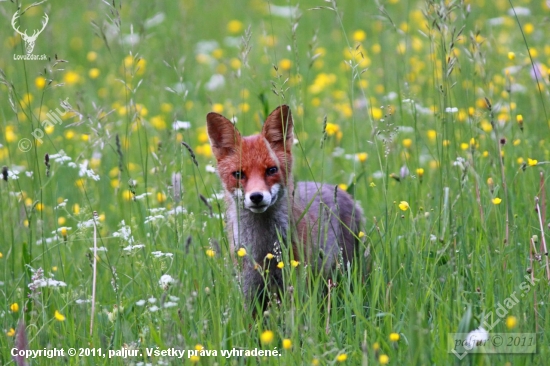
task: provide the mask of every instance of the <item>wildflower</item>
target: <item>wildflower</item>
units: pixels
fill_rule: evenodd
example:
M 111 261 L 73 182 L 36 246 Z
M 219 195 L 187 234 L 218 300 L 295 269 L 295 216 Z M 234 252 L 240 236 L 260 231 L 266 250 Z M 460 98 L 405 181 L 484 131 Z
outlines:
M 338 183 L 338 187 L 343 191 L 347 191 L 348 187 L 348 185 L 344 183 L 340 183 L 339 185 Z
M 365 236 L 365 233 L 362 231 L 361 230 L 358 234 L 358 237 L 361 238 Z
M 499 205 L 502 201 L 503 200 L 498 197 L 496 197 L 492 199 L 492 203 L 495 205 Z
M 292 343 L 290 339 L 283 339 L 282 345 L 284 350 L 285 349 L 288 350 L 292 348 Z
M 274 333 L 272 331 L 268 330 L 265 330 L 260 336 L 260 340 L 262 344 L 269 344 L 273 341 L 274 337 Z
M 395 333 L 391 333 L 390 332 L 389 339 L 391 342 L 395 342 L 399 341 L 400 337 L 400 335 L 399 334 L 394 332 Z
M 93 68 L 89 70 L 88 74 L 91 79 L 96 79 L 100 74 L 100 70 L 97 68 Z
M 14 303 L 10 305 L 10 310 L 15 313 L 19 311 L 19 307 L 18 303 Z
M 294 269 L 295 268 L 298 266 L 299 266 L 300 262 L 295 260 L 291 260 L 291 265 Z
M 535 166 L 539 163 L 538 162 L 537 160 L 528 158 L 527 161 L 528 166 Z
M 245 248 L 241 248 L 237 251 L 237 255 L 240 257 L 242 257 L 246 256 L 247 253 Z
M 201 344 L 196 344 L 195 346 L 195 350 L 198 351 L 204 350 L 205 349 L 203 345 Z
M 410 207 L 408 203 L 408 202 L 405 201 L 401 201 L 398 206 L 399 206 L 399 208 L 403 211 L 405 211 L 409 209 Z
M 416 173 L 419 179 L 422 180 L 424 173 L 424 169 L 422 168 L 417 168 L 416 171 Z
M 523 116 L 520 114 L 519 113 L 516 117 L 516 120 L 519 125 L 521 131 L 523 131 Z
M 338 355 L 336 359 L 339 362 L 345 362 L 347 359 L 347 355 L 346 353 L 342 353 Z
M 437 132 L 434 130 L 428 130 L 427 135 L 428 139 L 432 141 L 435 141 L 437 137 Z
M 356 30 L 353 34 L 353 36 L 352 37 L 355 42 L 363 42 L 366 38 L 366 32 L 362 30 Z
M 326 125 L 325 131 L 328 136 L 332 136 L 338 133 L 339 131 L 340 130 L 338 125 L 329 122 Z
M 15 334 L 15 329 L 13 328 L 9 328 L 11 329 L 7 332 L 6 333 L 7 336 L 9 337 L 13 337 Z
M 406 148 L 410 148 L 412 145 L 412 139 L 407 138 L 402 141 L 403 146 Z
M 275 256 L 271 253 L 268 253 L 265 258 L 269 260 L 273 259 L 274 257 Z
M 280 60 L 279 64 L 279 68 L 282 70 L 287 71 L 291 69 L 292 65 L 292 64 L 291 60 L 285 58 L 281 60 Z
M 191 363 L 196 363 L 200 361 L 200 356 L 196 355 L 194 355 L 194 354 L 190 356 L 189 359 Z
M 215 250 L 214 250 L 210 248 L 206 250 L 206 254 L 207 256 L 212 258 L 212 256 L 213 258 L 216 254 Z
M 381 365 L 385 365 L 389 363 L 389 357 L 387 355 L 383 354 L 379 356 L 379 362 Z
M 35 80 L 35 86 L 39 89 L 43 89 L 46 85 L 46 79 L 44 77 L 40 76 L 37 76 Z
M 368 157 L 368 154 L 364 152 L 360 153 L 357 153 L 356 156 L 357 160 L 362 163 L 366 161 Z
M 227 27 L 228 31 L 233 34 L 237 34 L 241 32 L 244 28 L 244 27 L 243 23 L 238 20 L 232 20 L 228 23 Z
M 170 284 L 175 282 L 174 278 L 171 276 L 167 274 L 164 275 L 163 274 L 159 280 L 159 285 L 164 288 L 167 289 Z
M 505 323 L 507 328 L 510 329 L 512 329 L 516 327 L 517 323 L 517 318 L 514 316 L 508 316 L 506 319 Z
M 508 59 L 510 60 L 514 60 L 515 58 L 515 53 L 513 52 L 508 52 Z
M 60 313 L 60 312 L 56 310 L 54 316 L 55 319 L 59 321 L 63 321 L 67 318 L 65 316 Z
M 79 74 L 73 71 L 68 71 L 64 76 L 64 82 L 68 85 L 73 85 L 79 82 L 80 81 L 80 77 Z
M 377 342 L 376 341 L 373 345 L 373 349 L 374 351 L 378 351 L 380 348 L 380 344 Z
M 372 188 L 376 187 L 376 184 L 373 182 L 372 182 L 368 185 Z
M 283 263 L 282 261 L 278 263 L 277 266 L 279 269 L 285 268 L 284 267 L 284 261 Z

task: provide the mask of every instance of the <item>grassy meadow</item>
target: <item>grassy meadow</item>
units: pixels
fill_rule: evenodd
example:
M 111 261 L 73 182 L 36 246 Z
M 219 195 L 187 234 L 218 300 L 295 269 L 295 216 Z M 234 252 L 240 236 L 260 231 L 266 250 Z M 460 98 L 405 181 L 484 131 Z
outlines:
M 40 28 L 46 12 L 49 20 L 31 52 L 45 60 L 21 60 L 26 44 L 10 24 L 15 13 L 33 3 L 0 2 L 0 169 L 0 365 L 15 365 L 11 349 L 64 349 L 64 357 L 27 359 L 31 365 L 162 365 L 175 364 L 222 365 L 449 365 L 545 365 L 550 356 L 549 275 L 544 237 L 548 238 L 548 193 L 550 170 L 550 43 L 550 2 L 541 0 L 473 0 L 280 1 L 244 0 L 219 2 L 210 0 L 73 2 L 48 0 L 31 7 L 15 21 L 21 32 Z M 281 104 L 291 105 L 295 123 L 294 178 L 341 185 L 359 202 L 365 213 L 358 262 L 366 262 L 365 254 L 370 253 L 371 273 L 365 281 L 364 266 L 339 264 L 337 283 L 331 288 L 304 263 L 295 263 L 283 252 L 285 292 L 262 316 L 254 319 L 244 305 L 238 273 L 244 258 L 231 259 L 224 227 L 224 201 L 205 127 L 207 112 L 215 111 L 233 119 L 243 135 L 258 133 L 267 114 Z M 467 333 L 481 326 L 492 333 L 536 333 L 536 354 L 469 354 L 461 360 L 447 350 L 448 333 Z M 238 350 L 274 351 L 278 356 L 240 356 Z M 136 354 L 109 358 L 108 351 L 137 350 Z M 197 350 L 178 359 L 167 350 Z M 69 347 L 77 349 L 77 356 L 67 356 Z M 235 350 L 228 358 L 221 350 Z

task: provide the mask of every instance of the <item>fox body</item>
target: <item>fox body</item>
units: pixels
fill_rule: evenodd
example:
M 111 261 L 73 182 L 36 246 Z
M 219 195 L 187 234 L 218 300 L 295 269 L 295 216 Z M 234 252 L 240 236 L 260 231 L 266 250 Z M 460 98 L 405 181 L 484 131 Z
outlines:
M 350 195 L 334 186 L 312 182 L 301 182 L 294 185 L 291 172 L 292 166 L 293 122 L 289 106 L 283 105 L 273 111 L 266 120 L 260 134 L 243 137 L 228 119 L 217 113 L 208 113 L 207 118 L 207 129 L 214 155 L 217 161 L 218 172 L 224 188 L 227 207 L 227 228 L 232 252 L 241 247 L 245 248 L 250 258 L 244 262 L 243 290 L 247 298 L 253 298 L 264 291 L 266 283 L 269 290 L 282 289 L 282 277 L 276 258 L 269 260 L 265 257 L 270 253 L 276 256 L 290 243 L 294 259 L 312 265 L 320 272 L 326 275 L 333 269 L 341 253 L 345 263 L 351 261 L 357 246 L 357 236 L 362 218 L 362 211 L 354 202 Z M 267 273 L 267 278 L 262 277 L 262 272 Z M 263 271 L 259 271 L 259 266 L 263 267 Z

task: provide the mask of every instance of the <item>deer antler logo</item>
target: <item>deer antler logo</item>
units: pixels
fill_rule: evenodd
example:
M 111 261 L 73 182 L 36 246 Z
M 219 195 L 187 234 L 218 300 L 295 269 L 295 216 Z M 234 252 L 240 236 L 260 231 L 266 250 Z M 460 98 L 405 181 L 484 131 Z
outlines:
M 34 30 L 32 35 L 30 36 L 27 35 L 26 30 L 22 33 L 19 29 L 15 24 L 16 20 L 20 17 L 20 9 L 13 15 L 11 24 L 15 31 L 20 34 L 22 38 L 25 43 L 26 53 L 31 54 L 34 48 L 36 40 L 38 36 L 45 28 L 47 24 L 49 19 L 47 14 L 44 14 L 44 19 L 41 24 L 43 25 L 42 29 L 38 31 Z

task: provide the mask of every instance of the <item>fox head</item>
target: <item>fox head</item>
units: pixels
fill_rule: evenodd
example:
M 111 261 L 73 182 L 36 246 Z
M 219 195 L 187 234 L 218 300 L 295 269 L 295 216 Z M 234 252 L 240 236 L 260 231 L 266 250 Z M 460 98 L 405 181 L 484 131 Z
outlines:
M 213 153 L 217 161 L 218 172 L 225 189 L 236 199 L 244 198 L 244 208 L 254 213 L 263 213 L 283 197 L 290 182 L 291 176 L 292 160 L 291 149 L 293 141 L 293 123 L 290 108 L 286 105 L 282 105 L 274 110 L 267 118 L 260 134 L 242 137 L 231 121 L 219 114 L 212 112 L 207 115 L 207 129 Z

